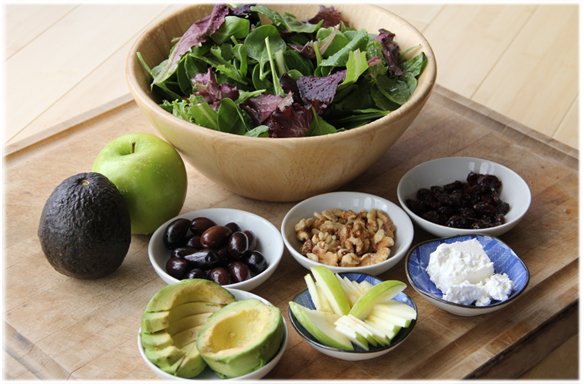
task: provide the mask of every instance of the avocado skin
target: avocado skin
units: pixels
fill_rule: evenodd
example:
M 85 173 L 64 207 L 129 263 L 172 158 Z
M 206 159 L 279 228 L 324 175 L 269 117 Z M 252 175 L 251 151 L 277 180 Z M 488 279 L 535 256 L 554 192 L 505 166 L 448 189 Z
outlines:
M 111 274 L 119 268 L 128 252 L 131 240 L 131 230 L 130 215 L 120 192 L 108 178 L 98 173 L 90 172 L 77 174 L 66 179 L 52 192 L 43 209 L 38 230 L 38 235 L 43 253 L 48 261 L 57 272 L 70 277 L 89 280 L 102 278 Z

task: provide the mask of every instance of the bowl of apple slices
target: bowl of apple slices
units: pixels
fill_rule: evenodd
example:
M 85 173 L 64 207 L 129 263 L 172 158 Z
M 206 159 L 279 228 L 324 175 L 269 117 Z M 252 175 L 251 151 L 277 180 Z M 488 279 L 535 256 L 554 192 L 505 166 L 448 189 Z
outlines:
M 310 269 L 310 273 L 305 276 L 307 288 L 296 295 L 289 304 L 289 317 L 293 326 L 300 336 L 314 348 L 320 352 L 338 359 L 349 361 L 358 361 L 376 358 L 393 350 L 407 338 L 415 327 L 418 313 L 416 303 L 403 291 L 406 287 L 405 283 L 394 280 L 384 281 L 369 275 L 357 273 L 335 273 L 325 266 L 315 266 Z

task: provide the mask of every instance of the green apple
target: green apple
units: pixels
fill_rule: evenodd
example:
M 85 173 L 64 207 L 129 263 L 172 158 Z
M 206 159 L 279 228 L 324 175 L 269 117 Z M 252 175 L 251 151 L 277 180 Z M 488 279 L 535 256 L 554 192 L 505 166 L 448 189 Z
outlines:
M 98 155 L 93 164 L 92 171 L 100 173 L 104 175 L 115 184 L 123 196 L 130 213 L 132 234 L 148 235 L 152 233 L 163 223 L 179 214 L 185 201 L 187 189 L 187 177 L 184 162 L 176 150 L 167 142 L 152 134 L 146 133 L 134 133 L 119 137 L 108 144 Z
M 347 315 L 351 309 L 349 301 L 341 284 L 333 272 L 325 266 L 317 266 L 311 267 L 311 271 L 316 281 L 317 286 L 321 289 L 328 301 L 334 313 L 340 316 Z
M 331 347 L 349 351 L 355 350 L 348 337 L 336 330 L 333 324 L 339 317 L 338 315 L 310 309 L 293 302 L 289 302 L 290 308 L 295 316 L 303 327 L 314 337 L 323 344 Z
M 359 299 L 350 310 L 350 314 L 359 319 L 365 319 L 370 313 L 373 307 L 379 302 L 388 300 L 388 298 L 392 298 L 406 288 L 406 284 L 402 282 L 394 280 L 388 280 L 375 285 L 371 288 L 362 296 Z

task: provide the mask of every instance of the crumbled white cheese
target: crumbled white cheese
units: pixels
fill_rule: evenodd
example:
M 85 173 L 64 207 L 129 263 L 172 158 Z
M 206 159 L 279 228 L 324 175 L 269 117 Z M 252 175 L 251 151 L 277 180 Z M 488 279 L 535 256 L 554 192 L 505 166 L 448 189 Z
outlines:
M 506 274 L 494 274 L 493 264 L 477 239 L 472 239 L 467 241 L 448 244 L 444 243 L 438 246 L 436 250 L 430 256 L 429 264 L 426 269 L 430 278 L 443 293 L 443 299 L 452 302 L 467 305 L 485 306 L 490 304 L 492 300 L 506 300 L 513 289 L 513 283 Z

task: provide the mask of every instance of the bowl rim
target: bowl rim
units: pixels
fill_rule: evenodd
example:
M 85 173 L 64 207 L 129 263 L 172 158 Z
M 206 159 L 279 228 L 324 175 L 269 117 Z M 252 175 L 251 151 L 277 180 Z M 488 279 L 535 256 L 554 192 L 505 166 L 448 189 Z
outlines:
M 224 379 L 217 376 L 218 380 L 246 380 L 247 377 L 254 375 L 257 371 L 267 367 L 271 363 L 276 360 L 279 361 L 279 360 L 285 352 L 289 339 L 289 330 L 283 313 L 281 313 L 282 320 L 284 324 L 285 333 L 280 346 L 276 355 L 262 367 L 259 369 L 242 376 L 232 378 Z M 209 381 L 214 381 L 214 379 L 208 379 L 186 378 L 172 375 L 164 371 L 147 359 L 144 350 L 145 349 L 142 344 L 140 335 L 141 333 L 141 326 L 138 331 L 138 346 L 140 355 L 150 369 L 154 368 L 170 378 L 166 378 L 163 380 L 176 380 Z M 233 294 L 235 293 L 239 294 L 250 295 L 249 299 L 257 299 L 266 304 L 273 305 L 272 303 L 260 296 L 251 292 L 237 289 L 228 290 Z M 239 299 L 238 301 L 242 300 L 246 299 Z M 210 367 L 205 367 L 206 369 Z
M 446 305 L 461 308 L 480 311 L 507 305 L 508 304 L 518 298 L 528 287 L 530 280 L 530 273 L 528 267 L 518 255 L 507 244 L 497 237 L 484 234 L 470 234 L 466 235 L 459 235 L 432 239 L 420 242 L 410 249 L 405 259 L 405 270 L 408 280 L 413 288 L 422 296 Z M 484 306 L 467 305 L 450 302 L 435 296 L 421 289 L 410 276 L 409 267 L 410 263 L 409 262 L 414 251 L 425 244 L 444 241 L 468 236 L 483 237 L 490 238 L 502 244 L 512 251 L 514 255 L 523 267 L 526 273 L 526 282 L 522 289 L 517 292 L 516 294 L 504 301 L 500 301 Z
M 151 236 L 149 240 L 147 249 L 149 261 L 157 273 L 159 271 L 163 273 L 170 279 L 177 280 L 172 283 L 177 283 L 181 281 L 171 276 L 165 271 L 163 266 L 159 266 L 154 260 L 154 242 L 152 241 L 156 233 L 162 233 L 166 227 L 173 221 L 179 218 L 187 217 L 200 212 L 213 211 L 222 212 L 237 212 L 254 217 L 270 227 L 272 227 L 275 232 L 279 233 L 278 228 L 268 220 L 261 216 L 249 211 L 234 208 L 214 207 L 186 212 L 176 216 L 161 224 Z M 281 241 L 276 241 L 280 249 L 277 253 L 277 256 L 273 262 L 269 264 L 267 269 L 247 280 L 240 282 L 222 286 L 227 289 L 240 289 L 240 287 L 258 280 L 263 275 L 268 272 L 273 272 L 282 260 L 285 246 L 280 235 L 276 237 Z
M 398 257 L 397 262 L 404 258 L 413 241 L 415 229 L 409 215 L 399 205 L 379 196 L 364 192 L 342 191 L 334 191 L 313 196 L 299 202 L 289 209 L 282 221 L 280 229 L 281 236 L 285 246 L 295 259 L 301 257 L 305 259 L 311 266 L 321 266 L 326 264 L 319 263 L 309 259 L 305 256 L 299 253 L 295 248 L 288 240 L 285 234 L 286 224 L 294 224 L 289 222 L 291 213 L 301 205 L 313 200 L 319 199 L 323 199 L 328 196 L 335 197 L 331 195 L 360 195 L 364 197 L 370 197 L 380 200 L 386 204 L 404 212 L 408 220 L 407 222 L 411 227 L 411 236 L 404 241 L 402 253 L 395 252 L 392 256 L 380 263 L 366 266 L 349 267 L 331 266 L 327 265 L 327 267 L 336 269 L 347 269 L 346 271 L 337 273 L 358 273 L 367 274 L 366 271 L 394 261 Z
M 305 137 L 296 137 L 284 138 L 286 143 L 299 143 L 309 140 L 316 145 L 322 144 L 327 139 L 332 136 L 350 140 L 355 135 L 361 135 L 373 130 L 380 129 L 384 126 L 404 118 L 421 103 L 425 103 L 436 84 L 437 70 L 435 55 L 428 41 L 422 33 L 408 21 L 392 12 L 375 4 L 363 4 L 359 7 L 369 7 L 375 12 L 382 12 L 387 14 L 392 18 L 399 20 L 415 34 L 428 59 L 424 72 L 428 71 L 427 79 L 418 86 L 415 93 L 409 100 L 394 111 L 366 125 L 335 133 L 335 135 L 325 135 Z M 186 6 L 150 25 L 135 39 L 126 57 L 125 70 L 126 81 L 132 94 L 139 95 L 141 100 L 159 117 L 178 125 L 182 128 L 212 137 L 237 138 L 237 140 L 253 140 L 258 138 L 241 135 L 236 135 L 207 128 L 185 121 L 161 108 L 139 85 L 134 67 L 139 66 L 140 70 L 144 70 L 137 58 L 138 47 L 158 29 L 163 25 L 183 13 L 195 8 L 199 8 L 210 5 L 205 3 L 199 3 Z M 311 5 L 299 3 L 294 5 Z M 265 3 L 269 5 L 274 3 Z
M 401 337 L 393 345 L 391 344 L 383 348 L 378 348 L 374 350 L 365 351 L 349 351 L 327 346 L 318 342 L 305 337 L 304 333 L 298 328 L 299 324 L 289 305 L 288 310 L 288 316 L 293 327 L 302 338 L 304 340 L 315 347 L 332 352 L 345 354 L 366 355 L 387 352 L 401 344 L 412 332 L 417 322 L 417 318 L 411 321 L 410 326 L 401 329 L 396 335 L 396 337 L 405 330 Z M 350 274 L 361 275 L 380 281 L 376 284 L 385 281 L 374 276 L 365 273 L 351 272 L 337 273 L 340 275 L 346 275 Z M 403 291 L 399 293 L 406 296 L 412 304 L 417 314 L 418 314 L 418 308 L 413 298 Z M 291 301 L 294 302 L 301 295 L 309 290 L 306 288 L 295 294 Z
M 531 205 L 532 198 L 531 191 L 528 184 L 519 174 L 508 167 L 491 160 L 480 158 L 464 156 L 448 156 L 434 159 L 418 164 L 406 172 L 402 177 L 399 182 L 396 190 L 398 199 L 401 206 L 412 219 L 423 223 L 434 230 L 440 231 L 444 230 L 448 231 L 451 230 L 461 235 L 470 235 L 479 233 L 484 234 L 491 232 L 497 232 L 501 231 L 505 232 L 507 228 L 511 229 L 518 221 L 522 219 L 529 209 Z M 526 200 L 525 209 L 518 213 L 517 217 L 510 221 L 506 221 L 503 225 L 480 229 L 452 228 L 447 226 L 434 223 L 416 214 L 408 208 L 405 202 L 405 197 L 402 192 L 407 177 L 411 175 L 414 171 L 419 169 L 432 163 L 437 163 L 445 161 L 455 161 L 457 160 L 477 160 L 482 162 L 486 162 L 506 170 L 511 174 L 516 177 L 519 183 L 525 187 L 528 193 L 523 200 Z

